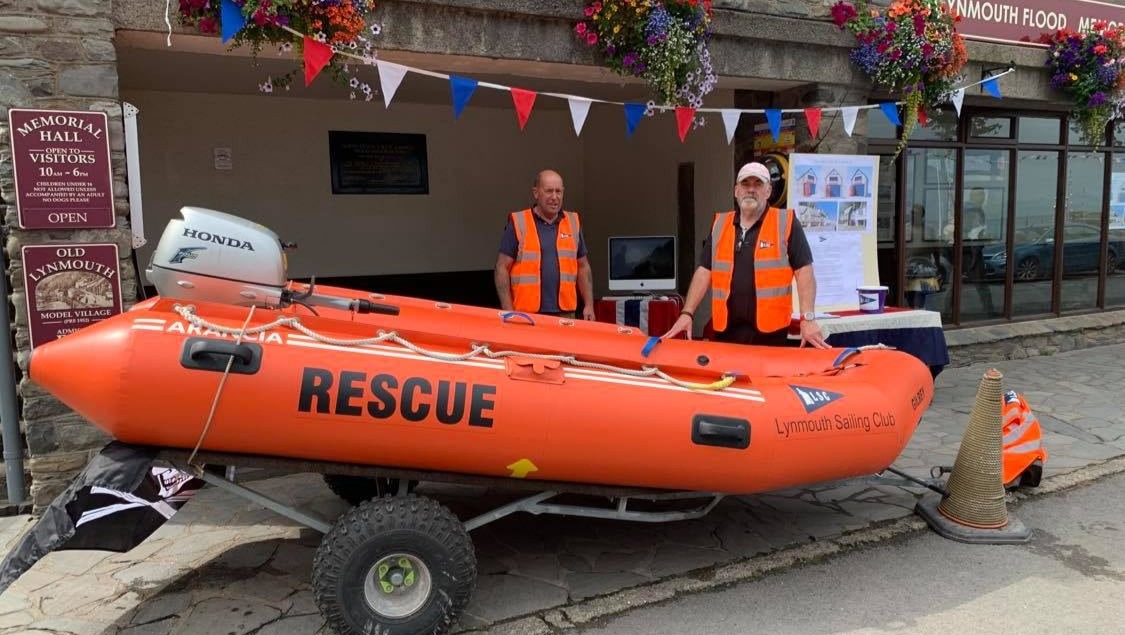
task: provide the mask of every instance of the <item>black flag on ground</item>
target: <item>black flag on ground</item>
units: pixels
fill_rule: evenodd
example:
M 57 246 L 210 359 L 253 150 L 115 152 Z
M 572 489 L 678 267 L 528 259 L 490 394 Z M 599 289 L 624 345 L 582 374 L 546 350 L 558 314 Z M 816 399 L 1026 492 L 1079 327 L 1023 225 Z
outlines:
M 36 523 L 15 546 L 0 565 L 0 593 L 44 556 L 54 550 L 83 549 L 125 552 L 141 543 L 165 522 L 203 485 L 203 481 L 178 470 L 151 466 L 158 450 L 134 446 L 114 441 L 109 444 L 93 459 L 68 488 L 53 501 Z

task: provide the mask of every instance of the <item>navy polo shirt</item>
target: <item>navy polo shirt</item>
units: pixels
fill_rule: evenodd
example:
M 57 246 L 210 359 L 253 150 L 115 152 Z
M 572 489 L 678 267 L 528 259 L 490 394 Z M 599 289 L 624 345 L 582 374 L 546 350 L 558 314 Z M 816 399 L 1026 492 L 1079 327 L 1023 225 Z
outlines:
M 559 286 L 560 276 L 557 249 L 558 228 L 563 217 L 561 211 L 553 222 L 549 223 L 533 212 L 541 251 L 540 279 L 541 291 L 541 304 L 537 313 L 556 313 L 561 311 L 558 305 Z M 518 251 L 518 242 L 513 224 L 509 214 L 500 245 L 499 252 L 516 259 Z M 587 252 L 582 233 L 580 229 L 577 244 L 577 259 L 586 258 Z

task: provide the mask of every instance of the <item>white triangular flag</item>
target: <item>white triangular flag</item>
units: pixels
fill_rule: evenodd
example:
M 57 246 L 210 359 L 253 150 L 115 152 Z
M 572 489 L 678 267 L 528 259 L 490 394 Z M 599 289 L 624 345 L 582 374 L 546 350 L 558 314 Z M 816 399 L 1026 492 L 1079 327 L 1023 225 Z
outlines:
M 581 130 L 588 113 L 591 103 L 591 99 L 576 97 L 569 97 L 568 101 L 576 136 L 580 135 Z
M 952 93 L 951 100 L 956 109 L 957 115 L 959 118 L 961 110 L 965 93 L 965 88 L 960 88 Z
M 843 119 L 844 127 L 846 134 L 850 137 L 852 134 L 857 117 L 859 108 L 855 106 L 851 106 L 849 107 L 842 107 L 841 112 Z
M 736 109 L 720 109 L 726 135 L 728 145 L 731 143 L 741 115 L 741 111 Z
M 377 59 L 376 63 L 379 71 L 380 84 L 384 99 L 385 107 L 388 108 L 404 76 L 407 71 L 407 67 Z

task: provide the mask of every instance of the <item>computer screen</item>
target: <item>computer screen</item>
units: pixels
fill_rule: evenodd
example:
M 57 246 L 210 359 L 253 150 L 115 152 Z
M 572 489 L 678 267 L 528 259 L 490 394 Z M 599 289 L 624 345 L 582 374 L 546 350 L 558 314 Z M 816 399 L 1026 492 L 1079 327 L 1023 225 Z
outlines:
M 608 287 L 610 291 L 673 291 L 677 288 L 676 271 L 676 240 L 674 236 L 626 236 L 609 238 L 609 283 Z

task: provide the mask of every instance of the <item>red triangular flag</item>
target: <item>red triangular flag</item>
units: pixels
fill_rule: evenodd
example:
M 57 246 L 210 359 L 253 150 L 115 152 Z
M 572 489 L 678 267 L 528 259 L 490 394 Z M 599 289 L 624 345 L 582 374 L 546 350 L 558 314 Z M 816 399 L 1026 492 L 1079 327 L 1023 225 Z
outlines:
M 924 108 L 920 107 L 919 106 L 917 114 L 918 122 L 924 128 L 928 123 L 928 116 Z
M 311 37 L 305 36 L 303 42 L 303 50 L 304 66 L 306 86 L 309 86 L 322 69 L 328 64 L 334 52 L 330 46 Z
M 519 125 L 521 131 L 524 129 L 530 115 L 537 93 L 533 91 L 512 87 L 510 90 L 517 116 Z
M 681 142 L 684 142 L 687 134 L 695 118 L 695 108 L 680 106 L 675 107 L 675 115 L 677 123 L 678 134 Z
M 811 135 L 814 139 L 818 137 L 819 127 L 821 119 L 821 108 L 810 107 L 804 109 L 808 125 Z

